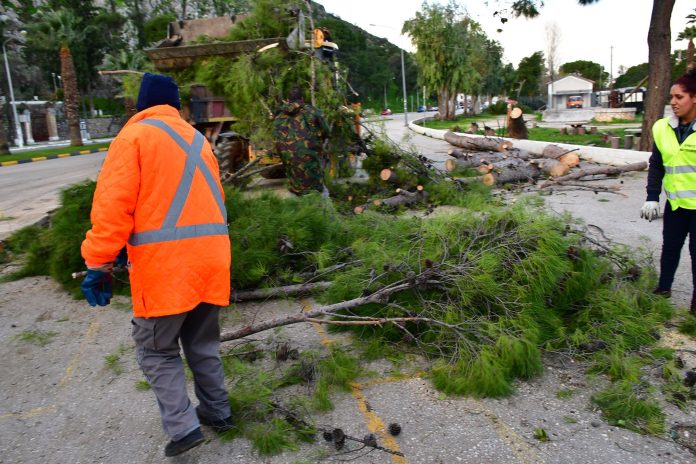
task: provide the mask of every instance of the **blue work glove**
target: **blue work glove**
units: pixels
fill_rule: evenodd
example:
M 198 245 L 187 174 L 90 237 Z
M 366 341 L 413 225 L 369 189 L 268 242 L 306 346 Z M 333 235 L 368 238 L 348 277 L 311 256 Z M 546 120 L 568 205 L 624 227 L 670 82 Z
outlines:
M 80 287 L 86 299 L 91 306 L 105 306 L 109 304 L 113 294 L 112 289 L 112 278 L 111 273 L 97 270 L 89 269 Z
M 128 260 L 127 247 L 124 246 L 119 253 L 114 261 L 114 267 L 118 267 L 124 269 L 126 269 L 128 264 Z

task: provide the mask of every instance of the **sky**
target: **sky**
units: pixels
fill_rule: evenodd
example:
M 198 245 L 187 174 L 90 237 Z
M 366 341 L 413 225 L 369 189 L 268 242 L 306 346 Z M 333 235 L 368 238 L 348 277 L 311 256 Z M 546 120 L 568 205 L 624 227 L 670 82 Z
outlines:
M 603 0 L 587 6 L 580 6 L 576 0 L 546 0 L 540 16 L 534 19 L 512 18 L 504 25 L 492 13 L 505 7 L 511 2 L 503 0 L 459 0 L 459 4 L 478 22 L 489 37 L 500 42 L 504 50 L 504 61 L 511 63 L 516 67 L 521 59 L 538 51 L 547 52 L 547 25 L 556 24 L 560 34 L 556 56 L 558 65 L 578 60 L 589 60 L 600 64 L 616 78 L 622 65 L 627 68 L 648 61 L 647 37 L 652 9 L 653 0 Z M 414 50 L 408 37 L 400 34 L 404 21 L 413 18 L 422 5 L 422 0 L 317 0 L 330 13 L 356 25 L 376 36 L 383 37 L 409 51 Z M 696 0 L 676 0 L 671 20 L 672 49 L 686 49 L 687 41 L 676 41 L 677 36 L 686 26 L 686 15 L 696 12 Z M 447 0 L 430 0 L 443 5 Z M 496 32 L 502 26 L 503 32 Z

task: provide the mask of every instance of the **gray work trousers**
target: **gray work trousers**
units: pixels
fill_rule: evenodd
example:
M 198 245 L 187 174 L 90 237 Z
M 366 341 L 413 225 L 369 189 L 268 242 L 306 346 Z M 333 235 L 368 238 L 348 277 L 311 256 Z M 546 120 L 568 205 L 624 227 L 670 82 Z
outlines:
M 194 378 L 195 392 L 200 404 L 196 409 L 201 416 L 211 420 L 226 419 L 231 415 L 228 394 L 224 386 L 224 375 L 219 353 L 219 308 L 206 303 L 202 303 L 190 311 L 177 315 L 148 318 L 132 318 L 133 329 L 132 334 L 136 347 L 136 358 L 155 394 L 159 406 L 164 431 L 174 442 L 181 439 L 200 426 L 196 412 L 187 394 L 185 372 L 180 353 L 179 340 Z

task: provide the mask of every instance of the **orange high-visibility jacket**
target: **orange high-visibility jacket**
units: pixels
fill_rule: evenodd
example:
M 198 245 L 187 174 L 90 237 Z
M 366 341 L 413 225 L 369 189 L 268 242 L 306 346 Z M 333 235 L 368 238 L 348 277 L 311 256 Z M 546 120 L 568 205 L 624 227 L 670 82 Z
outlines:
M 114 261 L 121 248 L 128 242 L 128 255 L 131 263 L 130 278 L 134 313 L 136 317 L 153 317 L 177 314 L 191 310 L 201 302 L 224 306 L 229 304 L 231 254 L 223 192 L 220 182 L 218 165 L 208 141 L 181 117 L 176 109 L 167 105 L 158 105 L 139 112 L 131 118 L 111 144 L 98 179 L 91 212 L 92 227 L 82 244 L 82 255 L 89 266 L 97 266 Z

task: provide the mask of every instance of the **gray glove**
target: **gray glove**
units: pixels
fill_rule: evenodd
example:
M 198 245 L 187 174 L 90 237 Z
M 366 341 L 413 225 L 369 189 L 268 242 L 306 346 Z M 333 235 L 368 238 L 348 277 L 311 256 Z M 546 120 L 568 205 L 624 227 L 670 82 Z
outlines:
M 641 209 L 640 217 L 645 219 L 650 222 L 654 219 L 659 217 L 659 202 L 655 201 L 646 201 Z

